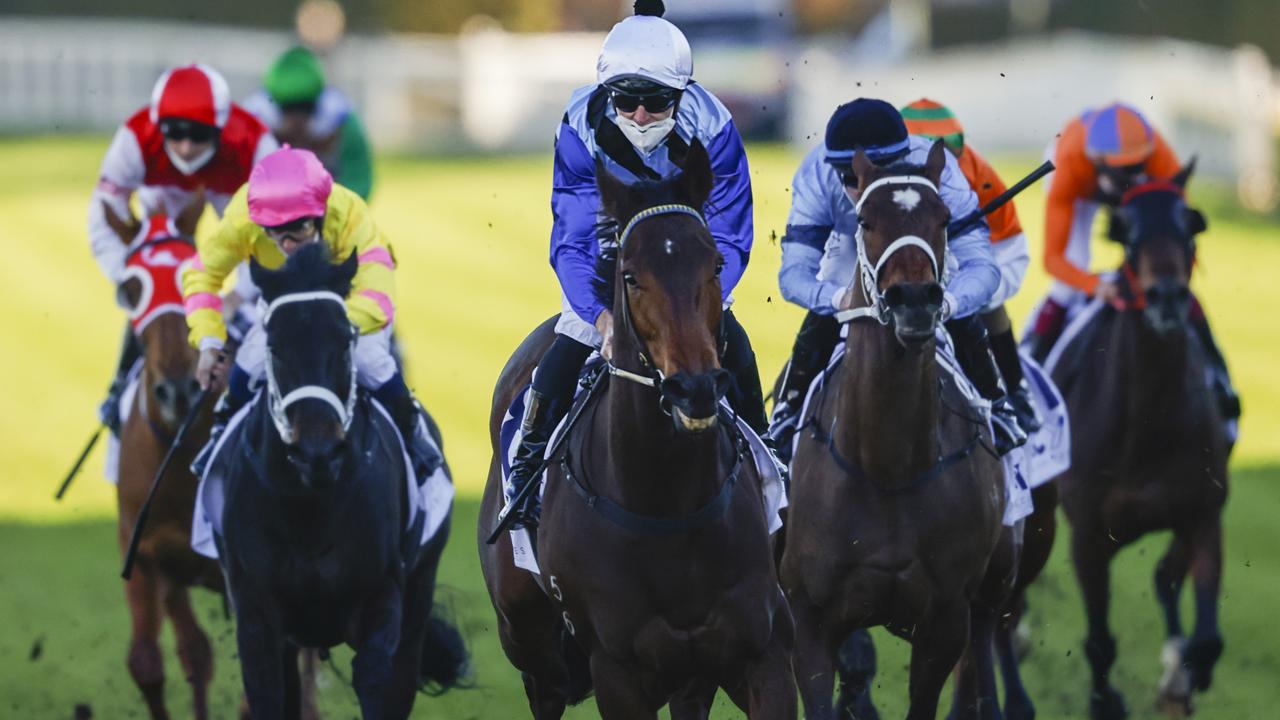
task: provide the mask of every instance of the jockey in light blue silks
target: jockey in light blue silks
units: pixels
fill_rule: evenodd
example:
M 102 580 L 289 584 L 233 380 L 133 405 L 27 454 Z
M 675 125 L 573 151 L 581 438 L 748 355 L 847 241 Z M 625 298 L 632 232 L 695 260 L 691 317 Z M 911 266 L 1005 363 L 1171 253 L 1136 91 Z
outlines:
M 562 312 L 556 327 L 557 338 L 538 364 L 522 424 L 523 439 L 511 466 L 508 503 L 537 473 L 550 435 L 571 404 L 575 383 L 585 361 L 595 348 L 607 354 L 614 322 L 609 299 L 617 250 L 614 223 L 603 214 L 596 181 L 596 159 L 600 159 L 609 172 L 627 182 L 667 179 L 680 173 L 690 144 L 698 139 L 709 153 L 715 182 L 703 213 L 724 263 L 720 279 L 725 307 L 747 264 L 753 241 L 753 205 L 749 171 L 742 141 L 727 109 L 715 96 L 691 79 L 693 66 L 690 45 L 677 27 L 660 17 L 661 3 L 636 3 L 657 8 L 656 14 L 639 14 L 619 22 L 607 36 L 597 63 L 597 83 L 577 89 L 572 95 L 556 137 L 551 205 L 553 214 L 550 260 L 563 290 Z M 755 357 L 747 334 L 727 308 L 722 319 L 726 348 L 721 362 L 737 381 L 728 396 L 732 407 L 759 433 L 767 426 Z M 534 523 L 533 505 L 507 510 L 519 513 L 516 526 Z
M 803 160 L 792 182 L 792 205 L 782 246 L 783 257 L 779 280 L 783 297 L 809 310 L 801 326 L 771 420 L 770 433 L 781 454 L 788 454 L 804 395 L 814 377 L 825 367 L 839 339 L 839 326 L 833 314 L 846 307 L 856 272 L 855 238 L 858 222 L 855 206 L 861 192 L 852 168 L 852 157 L 861 150 L 874 164 L 885 167 L 902 164 L 905 173 L 924 164 L 933 142 L 918 136 L 909 136 L 899 110 L 882 100 L 859 98 L 836 109 L 827 126 L 824 143 L 813 149 Z M 942 317 L 955 345 L 957 360 L 982 397 L 992 401 L 996 448 L 1002 455 L 1027 441 L 1009 405 L 979 315 L 1000 284 L 1000 274 L 991 249 L 987 224 L 983 221 L 948 240 Z M 956 220 L 978 209 L 977 198 L 951 153 L 947 153 L 938 192 Z

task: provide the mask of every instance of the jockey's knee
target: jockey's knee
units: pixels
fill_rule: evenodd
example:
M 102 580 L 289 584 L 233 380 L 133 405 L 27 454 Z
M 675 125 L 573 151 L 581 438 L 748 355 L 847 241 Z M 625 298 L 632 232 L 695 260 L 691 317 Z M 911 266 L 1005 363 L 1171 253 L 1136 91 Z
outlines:
M 593 348 L 565 335 L 557 334 L 552 344 L 544 354 L 537 365 L 532 384 L 535 391 L 546 397 L 562 400 L 566 400 L 572 396 L 574 386 L 585 362 L 592 352 Z

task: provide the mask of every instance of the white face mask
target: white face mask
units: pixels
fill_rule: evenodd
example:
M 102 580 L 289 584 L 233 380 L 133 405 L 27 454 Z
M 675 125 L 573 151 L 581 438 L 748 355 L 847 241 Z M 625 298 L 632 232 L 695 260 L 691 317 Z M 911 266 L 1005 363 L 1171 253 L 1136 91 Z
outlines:
M 673 112 L 670 118 L 641 126 L 633 120 L 625 118 L 620 115 L 615 116 L 614 121 L 631 143 L 640 151 L 644 153 L 650 152 L 657 147 L 676 126 L 675 115 Z
M 217 143 L 210 143 L 209 147 L 195 158 L 190 161 L 185 160 L 170 149 L 168 143 L 164 143 L 165 151 L 175 168 L 185 175 L 192 175 L 209 162 L 215 154 L 217 149 Z

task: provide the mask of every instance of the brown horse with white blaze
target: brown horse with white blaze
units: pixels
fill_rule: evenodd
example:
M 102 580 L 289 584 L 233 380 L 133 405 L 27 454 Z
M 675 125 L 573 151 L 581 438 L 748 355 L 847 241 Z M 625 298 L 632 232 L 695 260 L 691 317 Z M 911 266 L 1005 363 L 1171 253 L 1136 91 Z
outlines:
M 861 152 L 852 160 L 859 187 L 859 274 L 852 293 L 867 302 L 840 319 L 849 321 L 845 353 L 805 416 L 792 468 L 792 495 L 780 575 L 796 622 L 795 674 L 808 719 L 833 719 L 834 657 L 853 630 L 882 625 L 911 642 L 909 720 L 934 719 L 941 689 L 967 647 L 978 654 L 975 670 L 961 677 L 957 714 L 991 716 L 994 684 L 990 653 L 994 611 L 1009 591 L 1018 557 L 1012 533 L 1001 527 L 1007 496 L 1001 463 L 992 450 L 986 424 L 957 386 L 943 378 L 936 359 L 935 338 L 943 297 L 941 278 L 949 213 L 937 190 L 946 159 L 941 142 L 933 146 L 924 167 L 876 167 Z M 871 715 L 872 707 L 854 711 Z
M 790 665 L 791 620 L 777 581 L 759 475 L 730 414 L 719 406 L 730 380 L 719 364 L 717 333 L 721 318 L 719 254 L 701 216 L 713 181 L 706 151 L 695 141 L 689 151 L 684 172 L 674 180 L 626 186 L 599 166 L 597 176 L 603 205 L 624 229 L 614 281 L 615 328 L 611 370 L 549 462 L 536 545 L 540 577 L 514 566 L 507 532 L 491 546 L 485 540 L 502 504 L 499 425 L 515 394 L 529 382 L 531 370 L 553 338 L 546 322 L 524 341 L 498 379 L 491 418 L 494 456 L 481 510 L 480 555 L 504 650 L 522 675 L 535 718 L 557 718 L 593 686 L 602 718 L 655 719 L 659 708 L 670 703 L 672 718 L 705 718 L 719 687 L 751 718 L 794 719 L 797 705 Z
M 1088 624 L 1085 652 L 1092 674 L 1091 716 L 1098 720 L 1120 720 L 1128 714 L 1122 696 L 1108 681 L 1117 648 L 1108 621 L 1110 598 L 1109 565 L 1120 549 L 1150 532 L 1171 529 L 1173 539 L 1155 571 L 1156 596 L 1164 612 L 1168 637 L 1162 658 L 1166 673 L 1160 682 L 1158 704 L 1173 716 L 1191 713 L 1191 693 L 1209 688 L 1213 666 L 1224 649 L 1217 616 L 1222 566 L 1222 510 L 1227 497 L 1229 442 L 1221 411 L 1205 381 L 1206 353 L 1188 323 L 1192 302 L 1189 284 L 1196 253 L 1195 236 L 1207 227 L 1203 215 L 1188 206 L 1182 192 L 1192 171 L 1190 164 L 1171 180 L 1148 183 L 1130 190 L 1113 214 L 1110 236 L 1126 248 L 1120 276 L 1130 295 L 1121 307 L 1103 307 L 1085 330 L 1048 358 L 1055 380 L 1063 391 L 1073 427 L 1071 469 L 1059 479 L 1063 507 L 1071 526 L 1072 559 L 1083 596 Z M 1184 635 L 1178 606 L 1181 589 L 1188 572 L 1193 579 L 1196 623 L 1190 638 Z
M 118 540 L 122 553 L 126 551 L 138 514 L 162 459 L 200 390 L 195 378 L 196 351 L 187 343 L 187 327 L 180 303 L 179 273 L 183 263 L 195 254 L 191 239 L 204 204 L 200 196 L 169 223 L 161 216 L 143 222 L 118 216 L 104 203 L 105 217 L 130 251 L 118 296 L 129 311 L 131 323 L 143 349 L 143 366 L 127 420 L 121 425 L 118 476 Z M 216 563 L 195 553 L 190 546 L 190 527 L 197 483 L 187 468 L 209 431 L 211 412 L 207 409 L 198 415 L 182 447 L 178 448 L 152 504 L 148 523 L 141 538 L 133 574 L 124 584 L 133 629 L 126 665 L 142 693 L 152 718 L 169 718 L 164 701 L 164 671 L 159 639 L 163 618 L 168 617 L 174 630 L 178 655 L 193 693 L 193 717 L 208 718 L 207 691 L 214 667 L 210 642 L 200 627 L 190 604 L 189 587 L 200 586 L 221 592 L 223 582 Z

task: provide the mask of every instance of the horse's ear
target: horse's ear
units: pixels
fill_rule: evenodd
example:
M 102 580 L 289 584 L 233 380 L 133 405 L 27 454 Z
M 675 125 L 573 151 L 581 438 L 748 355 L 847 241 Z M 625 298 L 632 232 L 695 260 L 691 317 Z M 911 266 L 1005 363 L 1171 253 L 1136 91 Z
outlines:
M 869 183 L 870 175 L 874 172 L 876 168 L 863 151 L 858 150 L 852 159 L 851 164 L 854 174 L 858 181 L 858 188 L 866 188 Z
M 344 287 L 349 288 L 357 272 L 359 263 L 356 250 L 353 249 L 349 256 L 341 263 L 335 266 L 335 272 L 333 276 L 334 284 L 340 287 Z M 341 295 L 346 295 L 346 292 L 342 292 Z
M 250 276 L 253 282 L 261 291 L 264 298 L 269 302 L 277 296 L 275 283 L 276 273 L 269 270 L 261 265 L 252 255 L 249 260 L 249 268 Z
M 923 169 L 925 177 L 931 181 L 935 186 L 940 185 L 942 174 L 946 164 L 946 149 L 943 140 L 936 140 L 930 148 L 926 162 Z
M 191 199 L 174 219 L 175 226 L 184 236 L 194 238 L 198 224 L 204 210 L 206 199 L 204 186 L 200 186 L 193 194 Z
M 704 207 L 713 187 L 714 179 L 711 163 L 708 152 L 699 139 L 695 138 L 688 150 L 684 169 L 678 181 L 680 190 L 689 205 L 700 210 Z
M 1133 217 L 1133 210 L 1125 205 L 1111 209 L 1107 233 L 1108 239 L 1123 245 L 1129 243 Z
M 601 207 L 610 218 L 621 219 L 630 194 L 628 185 L 609 172 L 602 158 L 596 157 L 595 166 L 597 185 L 601 201 Z
M 126 246 L 132 243 L 141 230 L 141 222 L 132 216 L 131 212 L 126 212 L 127 219 L 120 217 L 106 200 L 101 200 L 104 216 L 108 224 Z
M 1186 226 L 1190 235 L 1194 236 L 1207 231 L 1207 220 L 1203 213 L 1196 209 L 1188 207 L 1184 209 Z
M 1184 190 L 1190 178 L 1193 174 L 1197 163 L 1197 156 L 1193 155 L 1185 166 L 1181 168 L 1170 181 Z

